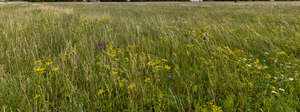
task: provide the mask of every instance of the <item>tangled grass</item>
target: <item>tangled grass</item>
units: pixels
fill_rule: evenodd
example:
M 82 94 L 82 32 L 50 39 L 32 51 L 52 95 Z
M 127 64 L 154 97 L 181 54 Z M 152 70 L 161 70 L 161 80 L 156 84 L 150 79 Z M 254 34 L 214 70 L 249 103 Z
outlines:
M 0 111 L 7 111 L 199 111 L 203 112 L 262 111 L 300 111 L 300 83 L 299 79 L 300 67 L 300 2 L 259 2 L 249 3 L 243 2 L 234 4 L 229 2 L 191 3 L 178 3 L 173 3 L 23 3 L 0 3 Z

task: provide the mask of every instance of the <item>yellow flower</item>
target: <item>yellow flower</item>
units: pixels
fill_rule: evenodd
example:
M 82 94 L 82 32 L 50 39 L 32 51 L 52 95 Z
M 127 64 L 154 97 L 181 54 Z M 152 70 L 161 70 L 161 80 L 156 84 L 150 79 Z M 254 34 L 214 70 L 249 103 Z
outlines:
M 163 62 L 168 62 L 168 60 L 166 59 L 162 59 Z
M 163 67 L 167 70 L 170 70 L 172 68 L 170 66 L 166 65 Z
M 40 94 L 36 94 L 33 99 L 35 100 L 41 97 L 41 95 Z
M 124 83 L 123 82 L 119 82 L 120 89 L 121 88 L 125 87 L 124 86 Z
M 42 60 L 37 60 L 33 63 L 38 64 L 42 62 Z
M 33 70 L 36 72 L 42 72 L 47 68 L 34 68 Z
M 136 84 L 135 83 L 131 83 L 128 87 L 130 89 L 135 89 L 136 88 Z
M 122 89 L 124 87 L 124 83 L 126 80 L 127 79 L 123 79 L 119 81 L 119 85 Z M 120 79 L 119 76 L 118 79 Z
M 272 89 L 270 90 L 274 90 L 273 91 L 277 89 L 273 86 L 269 87 Z
M 193 92 L 197 92 L 198 91 L 198 87 L 199 86 L 195 85 L 193 87 Z
M 46 62 L 45 64 L 48 66 L 52 65 L 54 63 L 52 62 Z
M 255 87 L 254 86 L 252 82 L 248 82 L 248 86 L 251 88 Z
M 243 58 L 243 62 L 247 62 L 248 59 L 247 58 Z
M 58 71 L 60 69 L 57 67 L 55 67 L 50 70 L 54 71 Z
M 152 61 L 150 61 L 146 64 L 150 66 L 152 66 L 156 64 Z
M 283 55 L 288 55 L 283 51 L 279 52 L 276 54 Z
M 102 95 L 105 91 L 106 90 L 100 89 L 99 89 L 97 93 L 98 96 Z
M 254 63 L 256 65 L 258 65 L 260 61 L 258 60 L 260 59 L 256 59 Z
M 270 79 L 271 77 L 270 73 L 269 75 L 268 73 L 266 76 L 267 79 Z
M 155 65 L 155 70 L 159 70 L 163 67 L 162 66 L 158 66 L 160 65 L 156 66 Z
M 149 83 L 150 82 L 150 78 L 148 76 L 144 81 L 145 83 Z
M 269 67 L 267 66 L 262 66 L 262 69 L 267 69 Z
M 212 105 L 213 112 L 223 112 L 222 108 L 218 106 L 214 105 Z
M 117 75 L 119 73 L 114 71 L 112 73 L 113 75 Z

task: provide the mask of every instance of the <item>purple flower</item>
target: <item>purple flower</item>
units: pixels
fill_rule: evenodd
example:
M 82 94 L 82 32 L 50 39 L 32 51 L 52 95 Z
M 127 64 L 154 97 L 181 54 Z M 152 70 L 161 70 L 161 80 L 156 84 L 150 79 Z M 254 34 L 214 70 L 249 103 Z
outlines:
M 98 46 L 101 51 L 103 49 L 105 45 L 104 42 L 100 42 L 99 41 Z
M 207 40 L 207 35 L 205 35 L 203 39 L 203 40 Z
M 170 73 L 168 77 L 172 80 L 172 75 Z

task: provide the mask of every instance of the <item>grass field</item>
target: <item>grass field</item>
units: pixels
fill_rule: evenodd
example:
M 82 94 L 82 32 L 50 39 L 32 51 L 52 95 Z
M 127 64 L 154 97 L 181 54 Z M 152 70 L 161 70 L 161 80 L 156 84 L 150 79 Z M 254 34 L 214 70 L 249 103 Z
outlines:
M 300 12 L 300 2 L 242 2 L 238 3 L 228 2 L 181 3 L 171 2 L 163 3 L 0 3 L 0 112 L 12 111 L 29 112 L 36 111 L 79 112 L 88 111 L 110 112 L 127 111 L 159 111 L 166 112 L 187 111 L 210 112 L 232 112 L 236 111 L 245 112 L 293 112 L 300 111 Z

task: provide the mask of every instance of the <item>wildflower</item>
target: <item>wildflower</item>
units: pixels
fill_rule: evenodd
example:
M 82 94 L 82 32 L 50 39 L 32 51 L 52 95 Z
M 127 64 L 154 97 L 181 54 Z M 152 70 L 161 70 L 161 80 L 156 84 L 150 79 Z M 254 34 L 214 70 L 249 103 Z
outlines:
M 208 37 L 206 33 L 203 38 L 203 40 L 207 40 Z
M 243 58 L 243 62 L 247 62 L 248 59 L 247 58 Z
M 47 68 L 34 68 L 33 70 L 36 72 L 42 72 Z
M 102 95 L 105 91 L 106 90 L 100 89 L 99 89 L 97 93 L 98 96 Z
M 273 90 L 273 91 L 277 89 L 273 86 L 271 86 L 271 90 Z
M 33 98 L 35 100 L 41 97 L 41 95 L 40 94 L 36 94 Z
M 198 87 L 199 86 L 195 85 L 193 87 L 193 92 L 197 92 L 198 91 Z
M 213 112 L 223 112 L 222 108 L 218 106 L 214 105 L 212 105 Z
M 252 65 L 250 64 L 245 64 L 249 67 L 252 67 Z
M 170 77 L 168 78 L 172 80 L 172 75 L 170 73 L 168 77 Z
M 129 89 L 133 89 L 136 88 L 136 84 L 135 83 L 131 83 L 128 87 Z
M 167 70 L 170 70 L 172 68 L 170 66 L 166 65 L 163 67 Z
M 121 80 L 119 83 L 120 88 L 123 88 L 124 86 L 124 84 Z
M 114 71 L 112 73 L 113 75 L 117 75 L 119 73 Z
M 282 80 L 284 77 L 284 75 L 282 73 L 281 76 Z
M 288 55 L 283 51 L 279 52 L 276 54 L 283 55 Z
M 267 69 L 269 67 L 267 66 L 262 66 L 262 69 Z
M 289 78 L 290 81 L 293 81 L 295 79 L 293 78 Z
M 258 66 L 258 69 L 261 70 L 263 68 L 260 66 Z
M 277 92 L 273 90 L 272 92 L 271 90 L 272 93 L 277 94 Z
M 50 70 L 54 71 L 58 71 L 60 69 L 57 67 L 55 67 Z
M 150 82 L 150 78 L 148 76 L 144 81 L 145 83 L 149 83 Z
M 275 59 L 274 62 L 277 63 L 278 61 L 279 60 Z
M 158 66 L 160 65 L 156 66 L 155 65 L 155 70 L 159 70 L 163 67 L 162 66 Z
M 271 77 L 270 73 L 269 75 L 268 73 L 266 76 L 267 79 L 270 79 Z
M 42 62 L 42 60 L 37 60 L 33 63 L 38 64 Z
M 284 92 L 285 90 L 286 89 L 279 88 L 279 90 Z
M 168 62 L 168 60 L 166 59 L 162 59 L 163 62 Z
M 252 82 L 249 82 L 248 85 L 250 88 L 253 88 L 254 86 Z
M 258 65 L 260 61 L 259 59 L 256 59 L 254 63 L 256 65 Z
M 147 64 L 147 65 L 152 66 L 156 65 L 155 64 L 153 61 L 149 61 Z
M 52 62 L 46 62 L 45 64 L 48 66 L 52 65 L 54 63 Z
M 269 55 L 269 53 L 267 52 L 263 53 L 266 55 Z

